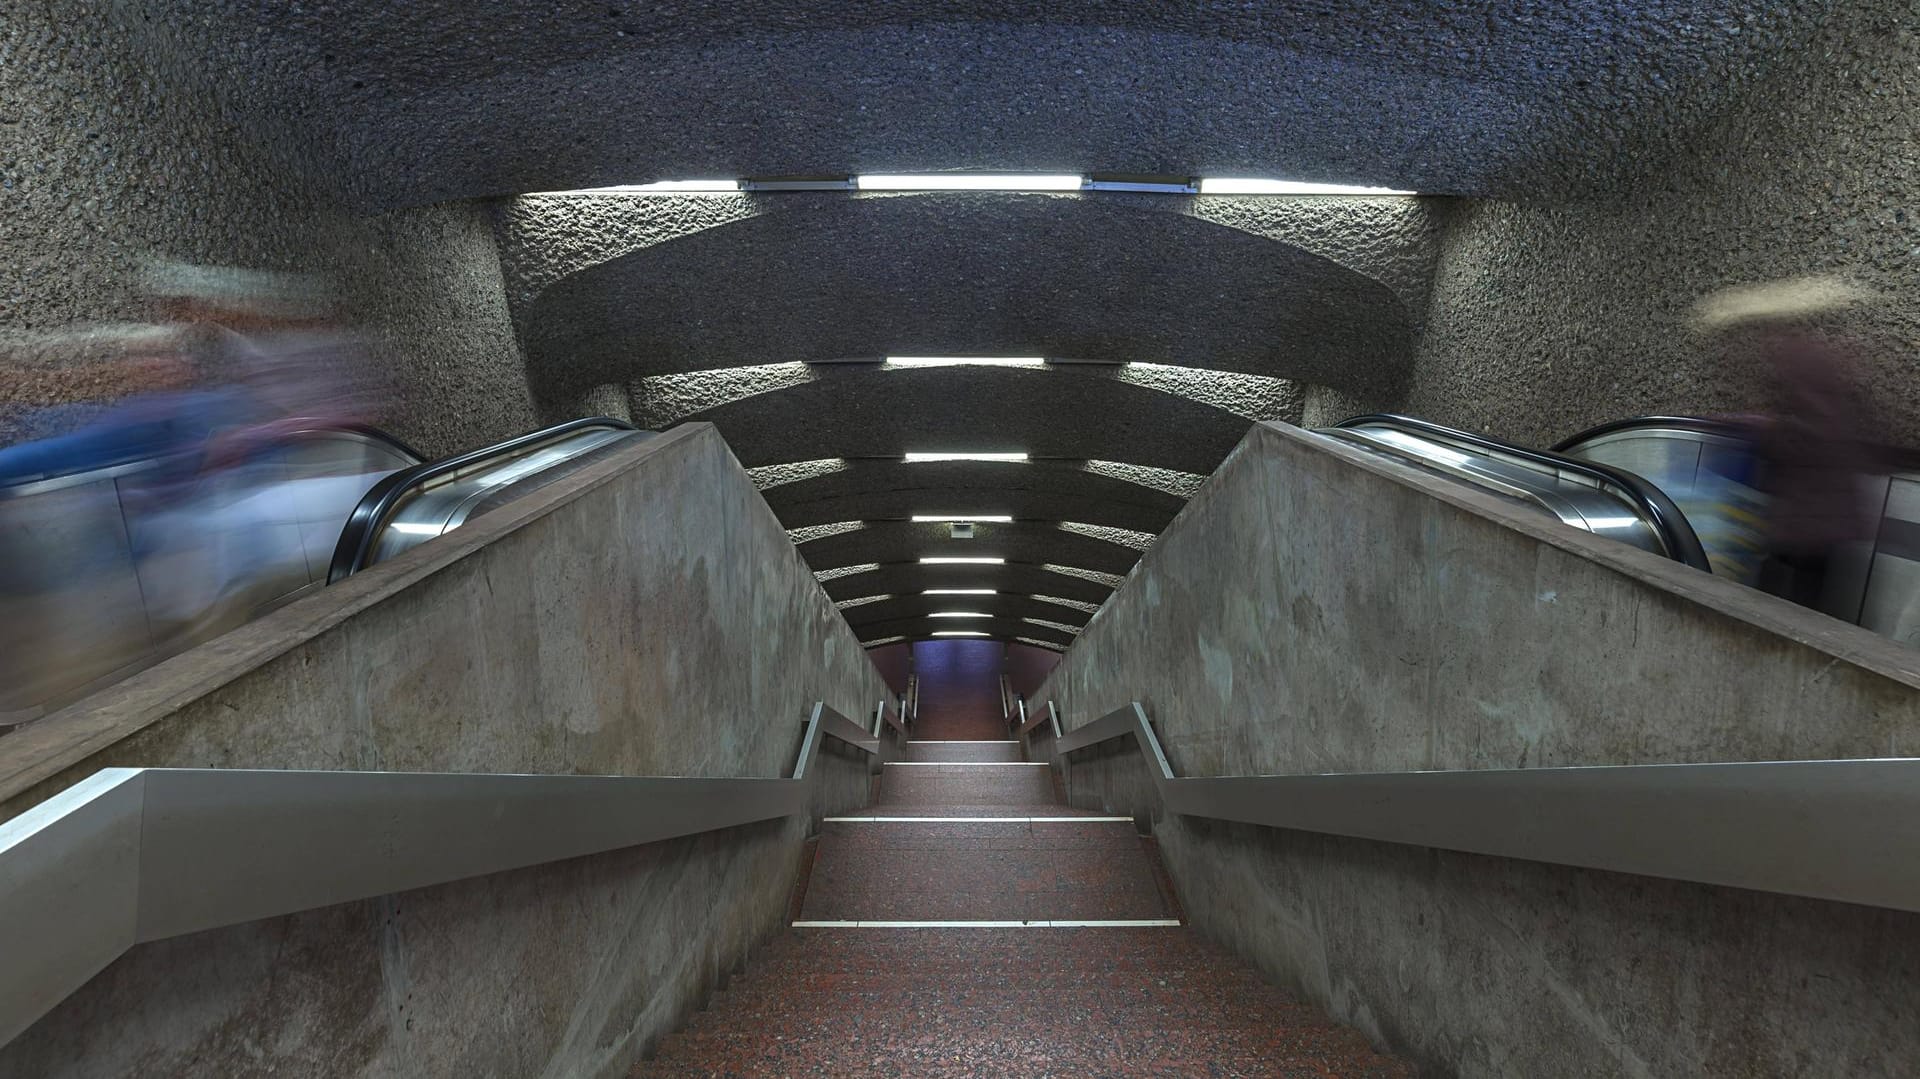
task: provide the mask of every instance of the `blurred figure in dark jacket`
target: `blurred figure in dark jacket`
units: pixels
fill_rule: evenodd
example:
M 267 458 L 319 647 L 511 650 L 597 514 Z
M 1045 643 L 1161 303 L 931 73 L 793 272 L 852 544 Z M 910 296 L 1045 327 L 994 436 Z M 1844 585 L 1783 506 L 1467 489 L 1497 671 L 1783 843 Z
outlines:
M 1696 310 L 1699 327 L 1722 335 L 1730 351 L 1757 357 L 1768 377 L 1768 411 L 1751 421 L 1756 485 L 1767 497 L 1762 539 L 1766 552 L 1757 583 L 1765 591 L 1852 621 L 1858 612 L 1829 589 L 1836 563 L 1850 545 L 1872 541 L 1878 520 L 1865 489 L 1883 470 L 1853 348 L 1826 325 L 1837 314 L 1866 302 L 1870 294 L 1838 278 L 1810 277 L 1726 290 L 1705 298 Z

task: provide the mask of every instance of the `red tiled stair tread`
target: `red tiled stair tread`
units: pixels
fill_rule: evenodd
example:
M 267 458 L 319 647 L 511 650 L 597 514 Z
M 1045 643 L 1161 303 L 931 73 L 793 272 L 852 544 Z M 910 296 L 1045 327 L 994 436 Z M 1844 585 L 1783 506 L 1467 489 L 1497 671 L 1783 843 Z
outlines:
M 1298 1004 L 1186 930 L 1087 929 L 1083 930 L 1002 930 L 805 931 L 776 963 L 751 969 L 746 983 L 721 995 L 715 1008 L 663 1045 L 660 1059 L 641 1068 L 642 1075 L 1281 1075 L 1399 1078 L 1407 1074 L 1397 1063 L 1373 1052 L 1357 1034 Z M 1110 960 L 1148 931 L 1164 938 L 1151 949 L 1161 961 L 1185 957 L 1175 972 L 1154 965 L 1118 966 Z M 1003 971 L 999 962 L 1011 936 L 1026 940 L 1029 957 L 1058 967 L 1051 975 Z M 820 969 L 830 953 L 859 961 L 864 984 Z M 978 936 L 1000 946 L 980 951 L 969 943 Z M 956 967 L 973 969 L 973 980 L 956 979 Z
M 904 760 L 915 762 L 1013 762 L 1025 760 L 1021 743 L 1011 741 L 997 742 L 909 742 L 904 745 Z
M 1047 847 L 1015 850 L 853 846 L 823 838 L 803 907 L 803 920 L 946 920 L 1151 919 L 1171 916 L 1151 867 L 1135 845 L 1121 850 Z
M 1045 804 L 1054 801 L 1054 791 L 1050 769 L 1017 765 L 1003 766 L 928 765 L 885 767 L 881 780 L 879 805 L 930 804 Z

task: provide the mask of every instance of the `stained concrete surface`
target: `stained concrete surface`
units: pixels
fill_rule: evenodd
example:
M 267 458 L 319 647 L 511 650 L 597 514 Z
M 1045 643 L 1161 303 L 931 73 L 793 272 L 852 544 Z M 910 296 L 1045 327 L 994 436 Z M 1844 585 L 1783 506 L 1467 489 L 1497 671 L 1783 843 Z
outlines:
M 1766 404 L 1765 387 L 1754 362 L 1727 356 L 1685 328 L 1690 305 L 1716 288 L 1813 272 L 1847 275 L 1882 294 L 1849 328 L 1862 338 L 1870 401 L 1889 440 L 1920 445 L 1920 295 L 1912 286 L 1920 266 L 1920 138 L 1920 10 L 1909 0 L 1872 0 L 1838 6 L 1822 32 L 1802 47 L 1782 50 L 1776 71 L 1733 100 L 1672 159 L 1647 161 L 1645 176 L 1610 193 L 1580 200 L 1461 203 L 1447 209 L 1427 327 L 1403 409 L 1438 420 L 1546 445 L 1593 424 L 1636 414 L 1743 410 Z
M 716 432 L 697 425 L 639 444 L 417 549 L 17 733 L 0 744 L 0 807 L 8 816 L 102 766 L 182 766 L 775 776 L 791 770 L 808 704 L 822 697 L 849 716 L 867 716 L 887 689 Z M 297 1075 L 618 1074 L 683 1017 L 781 916 L 807 822 L 794 819 L 504 874 L 138 947 L 0 1052 L 0 1074 L 256 1074 Z M 820 812 L 861 806 L 870 788 L 867 761 L 823 754 Z
M 1920 667 L 1912 653 L 1857 629 L 1663 560 L 1543 521 L 1444 482 L 1267 424 L 1255 428 L 1088 627 L 1038 697 L 1057 700 L 1069 729 L 1134 699 L 1143 701 L 1177 773 L 1195 775 L 1627 764 L 1913 755 L 1920 740 Z M 1904 1016 L 1920 1005 L 1920 920 L 1910 915 L 1532 863 L 1163 817 L 1154 826 L 1193 923 L 1435 1075 L 1900 1074 L 1920 1047 Z M 1079 808 L 1159 815 L 1137 753 L 1119 744 L 1075 756 L 1066 785 Z
M 141 19 L 127 6 L 79 0 L 11 4 L 0 40 L 0 248 L 0 360 L 85 366 L 86 356 L 49 357 L 40 340 L 75 324 L 146 318 L 133 289 L 141 263 L 147 257 L 324 274 L 340 292 L 345 320 L 367 337 L 369 374 L 383 403 L 380 421 L 427 453 L 443 454 L 521 433 L 535 425 L 535 410 L 509 317 L 489 210 L 466 202 L 363 217 L 341 205 L 337 175 L 323 163 L 325 140 L 281 140 L 292 115 L 258 113 L 258 87 L 229 94 L 215 85 L 220 65 L 245 63 L 258 47 L 235 50 L 213 65 L 180 42 L 194 31 Z M 59 430 L 25 415 L 28 405 L 48 403 L 32 386 L 0 387 L 0 443 Z

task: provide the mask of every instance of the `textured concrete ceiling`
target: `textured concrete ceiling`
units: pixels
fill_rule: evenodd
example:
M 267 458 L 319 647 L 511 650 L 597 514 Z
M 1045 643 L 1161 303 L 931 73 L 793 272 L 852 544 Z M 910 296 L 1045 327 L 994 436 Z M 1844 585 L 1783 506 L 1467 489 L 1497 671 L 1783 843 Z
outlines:
M 987 632 L 1063 645 L 1255 419 L 1299 419 L 1307 392 L 1361 396 L 1399 381 L 1423 321 L 1438 228 L 1428 200 L 1218 199 L 1103 195 L 857 195 L 823 194 L 667 198 L 535 197 L 502 201 L 500 238 L 507 293 L 538 398 L 555 417 L 622 400 L 645 425 L 715 421 L 864 640 L 945 629 L 926 587 L 986 587 L 997 595 L 965 598 Z M 231 104 L 235 126 L 281 144 L 365 209 L 679 178 L 972 170 L 1276 176 L 1466 195 L 1556 198 L 1602 190 L 1685 148 L 1686 136 L 1830 5 L 1747 0 L 1597 0 L 1593 2 L 1366 0 L 1039 3 L 1028 0 L 713 3 L 319 0 L 132 0 L 115 8 L 156 48 L 187 55 Z M 817 365 L 808 361 L 901 354 L 1036 355 L 1107 362 L 1029 370 Z M 965 542 L 905 520 L 914 513 L 1011 513 Z M 1028 451 L 1025 464 L 904 464 L 911 450 Z M 922 566 L 919 556 L 968 550 L 1007 557 L 999 566 Z
M 148 0 L 124 8 L 207 53 L 207 66 L 238 95 L 265 96 L 256 113 L 304 119 L 370 205 L 401 205 L 461 197 L 631 182 L 654 177 L 977 168 L 1275 174 L 1461 194 L 1515 194 L 1607 182 L 1649 147 L 1675 146 L 1725 89 L 1747 81 L 1826 4 L 1752 0 L 1594 0 L 1590 2 L 1371 0 L 1038 3 L 1034 0 L 902 0 L 895 2 L 642 3 L 637 0 L 390 3 L 384 1 Z

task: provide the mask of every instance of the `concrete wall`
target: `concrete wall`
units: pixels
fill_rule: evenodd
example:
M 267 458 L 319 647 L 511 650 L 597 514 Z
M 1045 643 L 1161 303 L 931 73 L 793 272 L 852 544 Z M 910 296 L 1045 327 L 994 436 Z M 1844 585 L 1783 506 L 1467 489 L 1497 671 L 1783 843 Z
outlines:
M 791 770 L 809 703 L 820 698 L 863 723 L 887 689 L 714 429 L 693 424 L 626 450 L 423 546 L 0 741 L 0 815 L 9 816 L 103 766 L 143 765 L 778 777 Z M 3 1075 L 620 1075 L 781 921 L 808 822 L 795 818 L 315 911 L 136 948 L 0 1053 Z M 869 785 L 866 760 L 822 756 L 821 811 L 864 805 Z
M 1920 748 L 1920 656 L 1860 630 L 1677 565 L 1525 514 L 1500 502 L 1275 425 L 1257 426 L 1097 615 L 1044 689 L 1075 727 L 1135 698 L 1145 703 L 1178 773 L 1195 776 L 1914 755 Z M 1585 1076 L 1906 1074 L 1920 1046 L 1920 916 L 1419 848 L 1162 817 L 1155 828 L 1191 919 L 1203 931 L 1257 960 L 1269 974 L 1437 1075 Z M 1136 753 L 1077 756 L 1069 785 L 1076 806 L 1155 814 Z
M 1441 421 L 1545 445 L 1598 422 L 1633 414 L 1730 410 L 1761 404 L 1754 367 L 1724 359 L 1684 328 L 1688 309 L 1701 295 L 1723 286 L 1816 272 L 1847 274 L 1885 293 L 1885 303 L 1862 319 L 1872 398 L 1892 439 L 1920 445 L 1920 294 L 1911 286 L 1920 262 L 1920 12 L 1910 0 L 1868 0 L 1836 5 L 1824 28 L 1806 46 L 1783 51 L 1777 66 L 1689 139 L 1681 156 L 1652 158 L 1611 196 L 1548 202 L 1473 201 L 1450 204 L 1419 354 L 1402 409 Z
M 536 425 L 523 361 L 510 323 L 488 205 L 458 202 L 362 218 L 341 208 L 336 175 L 324 161 L 326 138 L 278 105 L 237 95 L 235 79 L 215 90 L 216 67 L 174 40 L 193 31 L 135 15 L 129 6 L 87 0 L 11 4 L 0 33 L 0 251 L 0 363 L 60 364 L 35 345 L 39 337 L 77 325 L 147 318 L 134 293 L 137 268 L 146 256 L 325 274 L 340 288 L 347 321 L 366 333 L 389 402 L 381 421 L 428 453 L 440 454 L 503 438 Z M 63 379 L 17 379 L 0 388 L 0 444 L 60 427 L 27 414 L 35 406 L 86 394 Z
M 1005 668 L 1015 692 L 1029 698 L 1031 704 L 1035 692 L 1041 688 L 1047 677 L 1061 660 L 1061 653 L 1028 645 L 1014 643 L 1007 646 Z

